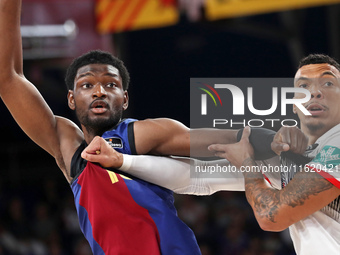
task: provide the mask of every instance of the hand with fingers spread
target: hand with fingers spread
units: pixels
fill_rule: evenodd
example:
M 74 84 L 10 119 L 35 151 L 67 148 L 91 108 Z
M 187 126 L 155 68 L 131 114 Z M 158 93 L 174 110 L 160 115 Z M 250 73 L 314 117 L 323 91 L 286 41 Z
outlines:
M 102 167 L 109 168 L 118 168 L 122 166 L 123 162 L 123 155 L 112 148 L 102 137 L 96 136 L 91 142 L 83 151 L 81 154 L 81 157 L 88 161 L 96 163 L 99 163 Z
M 243 165 L 244 160 L 248 159 L 249 158 L 253 159 L 254 157 L 254 152 L 253 148 L 249 142 L 249 138 L 251 131 L 250 127 L 246 126 L 244 130 L 242 136 L 241 140 L 237 143 L 231 144 L 214 144 L 209 146 L 208 148 L 210 151 L 214 151 L 215 155 L 219 157 L 227 159 L 230 163 L 239 168 Z
M 299 128 L 295 127 L 282 127 L 276 134 L 271 145 L 272 150 L 278 155 L 285 151 L 290 151 L 297 154 L 303 154 L 305 151 L 308 145 L 308 138 Z

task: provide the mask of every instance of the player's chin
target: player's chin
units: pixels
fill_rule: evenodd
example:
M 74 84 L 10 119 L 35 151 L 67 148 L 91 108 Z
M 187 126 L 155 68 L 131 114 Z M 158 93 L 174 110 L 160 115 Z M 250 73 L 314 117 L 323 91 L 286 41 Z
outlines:
M 112 114 L 109 114 L 111 113 L 107 111 L 105 112 L 100 113 L 90 112 L 91 113 L 87 116 L 91 119 L 108 119 L 110 118 Z
M 96 123 L 99 124 L 103 123 L 104 124 L 108 122 L 110 122 L 111 119 L 110 116 L 100 115 L 96 115 L 94 116 L 93 116 L 89 118 L 92 123 Z
M 308 125 L 319 125 L 323 123 L 323 119 L 322 121 L 321 118 L 317 117 L 312 117 L 310 118 L 304 122 Z
M 305 123 L 305 126 L 312 132 L 317 132 L 321 130 L 324 130 L 325 127 L 327 127 L 327 123 L 323 122 L 325 121 L 321 119 L 314 119 L 313 121 L 309 121 Z

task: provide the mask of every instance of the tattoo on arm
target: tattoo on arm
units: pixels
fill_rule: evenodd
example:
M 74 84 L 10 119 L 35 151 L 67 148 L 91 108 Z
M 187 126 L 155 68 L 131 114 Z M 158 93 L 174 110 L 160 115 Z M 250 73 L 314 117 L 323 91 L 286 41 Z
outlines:
M 294 179 L 291 181 L 290 185 L 283 189 L 281 198 L 282 202 L 294 208 L 294 207 L 299 206 L 304 204 L 305 200 L 307 200 L 310 196 L 314 195 L 314 196 L 324 191 L 332 188 L 333 184 L 316 173 L 301 172 L 295 175 Z
M 261 217 L 265 217 L 271 221 L 275 223 L 275 217 L 278 212 L 278 207 L 280 200 L 279 196 L 278 191 L 270 188 L 265 184 L 262 176 L 261 179 L 246 179 L 245 185 L 246 193 L 246 197 L 248 201 L 252 206 L 254 211 L 257 215 Z
M 250 157 L 243 161 L 243 166 L 248 168 L 248 170 L 252 169 L 254 171 L 246 171 L 243 173 L 245 178 L 245 185 L 246 197 L 248 201 L 252 206 L 255 213 L 259 216 L 268 218 L 270 221 L 275 222 L 275 217 L 277 213 L 278 207 L 277 205 L 279 201 L 278 194 L 277 190 L 272 189 L 267 186 L 264 182 L 263 176 L 261 172 L 257 166 L 256 168 L 256 162 Z
M 333 187 L 331 183 L 316 173 L 298 172 L 287 186 L 281 190 L 277 190 L 270 187 L 266 184 L 260 171 L 256 170 L 251 172 L 244 172 L 246 197 L 253 209 L 256 215 L 260 217 L 264 217 L 274 223 L 276 222 L 276 217 L 281 207 L 286 206 L 294 207 L 303 205 L 307 199 Z M 256 166 L 255 160 L 248 158 L 243 162 L 243 166 Z

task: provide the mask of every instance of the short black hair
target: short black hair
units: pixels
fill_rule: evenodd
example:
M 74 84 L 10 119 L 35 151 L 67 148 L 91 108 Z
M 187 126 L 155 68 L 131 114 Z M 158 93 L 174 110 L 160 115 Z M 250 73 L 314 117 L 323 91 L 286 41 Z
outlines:
M 122 85 L 124 90 L 128 89 L 130 81 L 130 77 L 129 73 L 122 60 L 119 59 L 108 52 L 99 50 L 92 50 L 74 59 L 68 68 L 66 72 L 65 81 L 68 90 L 73 90 L 74 86 L 74 80 L 78 70 L 82 67 L 86 65 L 93 64 L 106 64 L 111 65 L 117 68 L 122 79 Z
M 323 54 L 311 54 L 306 57 L 303 58 L 300 62 L 298 68 L 299 69 L 303 66 L 313 64 L 328 64 L 333 66 L 340 71 L 340 64 L 333 58 L 327 55 Z

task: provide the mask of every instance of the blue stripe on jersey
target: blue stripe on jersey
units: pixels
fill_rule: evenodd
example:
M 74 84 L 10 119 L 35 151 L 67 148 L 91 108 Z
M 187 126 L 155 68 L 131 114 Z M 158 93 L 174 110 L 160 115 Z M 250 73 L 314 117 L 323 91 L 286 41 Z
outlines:
M 78 183 L 78 179 L 77 179 L 72 183 L 71 188 L 74 194 L 76 209 L 77 209 L 79 222 L 82 231 L 85 237 L 89 243 L 94 254 L 97 255 L 105 255 L 104 251 L 102 249 L 98 243 L 95 240 L 93 236 L 92 226 L 89 220 L 88 213 L 84 207 L 80 206 L 79 202 L 81 191 L 81 187 Z
M 166 189 L 153 185 L 137 179 L 135 180 L 124 179 L 125 182 L 133 198 L 137 204 L 147 209 L 150 215 L 156 224 L 160 237 L 160 246 L 162 255 L 200 255 L 201 253 L 194 234 L 190 228 L 188 227 L 178 218 L 176 210 L 173 203 L 161 196 L 169 194 Z M 150 184 L 146 186 L 154 189 L 147 189 L 145 184 Z M 158 193 L 154 191 L 158 189 Z M 169 197 L 173 199 L 173 196 Z

